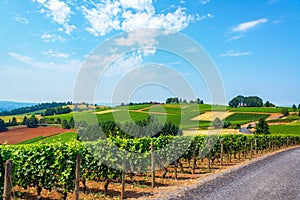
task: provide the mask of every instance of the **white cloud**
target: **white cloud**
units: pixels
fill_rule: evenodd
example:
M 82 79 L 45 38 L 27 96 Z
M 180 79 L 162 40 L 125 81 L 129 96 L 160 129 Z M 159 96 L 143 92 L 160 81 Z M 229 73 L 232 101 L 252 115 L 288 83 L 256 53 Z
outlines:
M 34 61 L 34 59 L 28 56 L 26 56 L 12 52 L 7 53 L 10 54 L 8 55 L 16 59 L 21 62 L 25 63 L 29 63 Z
M 80 67 L 82 63 L 78 60 L 73 59 L 69 60 L 66 60 L 65 63 L 44 62 L 40 61 L 39 61 L 31 57 L 20 54 L 13 52 L 9 52 L 9 55 L 14 58 L 18 61 L 29 65 L 29 66 L 39 70 L 48 70 L 63 71 L 67 71 L 76 72 Z
M 200 3 L 204 5 L 210 2 L 210 0 L 200 0 Z
M 231 57 L 234 57 L 247 56 L 251 55 L 252 53 L 248 51 L 244 52 L 232 50 L 230 50 L 225 53 L 218 56 L 219 57 L 229 57 L 227 56 Z
M 153 5 L 152 0 L 146 0 L 144 1 L 140 0 L 130 1 L 126 0 L 112 1 L 104 1 L 100 3 L 95 3 L 93 8 L 87 8 L 86 6 L 82 6 L 82 10 L 85 17 L 89 22 L 91 26 L 86 29 L 95 36 L 103 36 L 110 32 L 114 30 L 131 31 L 139 29 L 148 28 L 154 28 L 175 31 L 180 31 L 186 27 L 192 22 L 196 20 L 202 20 L 196 16 L 187 14 L 185 11 L 185 8 L 179 7 L 175 8 L 175 11 L 166 13 L 156 13 L 155 9 Z M 212 17 L 210 14 L 205 17 Z
M 42 4 L 45 8 L 44 10 L 44 8 L 40 10 L 40 13 L 46 13 L 48 17 L 51 17 L 53 21 L 63 26 L 66 34 L 69 34 L 77 28 L 73 25 L 70 25 L 69 23 L 72 12 L 71 9 L 65 2 L 57 0 L 37 0 L 38 3 Z
M 43 54 L 54 57 L 61 58 L 67 58 L 71 55 L 64 53 L 58 52 L 51 49 L 50 50 L 43 52 Z
M 268 20 L 267 18 L 263 18 L 255 20 L 242 23 L 232 28 L 232 32 L 245 32 L 258 26 L 258 25 L 263 24 L 269 21 Z
M 14 20 L 23 24 L 28 24 L 29 22 L 27 19 L 18 15 L 16 16 L 15 16 Z
M 47 42 L 54 42 L 59 41 L 63 43 L 64 41 L 65 43 L 65 39 L 61 36 L 60 35 L 52 34 L 45 32 L 47 33 L 43 33 L 41 36 L 41 38 L 45 40 Z
M 237 40 L 243 37 L 243 35 L 235 35 L 237 36 L 233 36 L 226 40 L 225 42 L 229 42 L 232 41 Z

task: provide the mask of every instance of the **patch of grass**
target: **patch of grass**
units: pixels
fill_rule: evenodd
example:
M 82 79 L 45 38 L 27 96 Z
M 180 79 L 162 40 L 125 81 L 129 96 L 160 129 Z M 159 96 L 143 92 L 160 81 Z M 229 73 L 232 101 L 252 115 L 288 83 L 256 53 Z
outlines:
M 47 120 L 47 119 L 51 119 L 51 118 L 55 120 L 58 118 L 62 119 L 60 120 L 65 120 L 69 121 L 70 119 L 73 115 L 73 113 L 66 113 L 68 114 L 64 114 L 49 116 L 47 116 L 43 117 Z M 82 113 L 84 113 L 83 111 Z
M 68 142 L 74 140 L 76 140 L 78 135 L 78 133 L 74 132 L 66 132 L 68 133 L 64 133 L 60 134 L 45 138 L 46 139 L 39 140 L 35 142 L 32 143 L 49 143 L 64 142 Z
M 296 125 L 275 125 L 269 126 L 271 134 L 282 135 L 300 135 L 300 128 L 299 124 L 294 124 Z
M 17 144 L 29 144 L 34 143 L 47 137 L 43 136 L 39 136 L 28 140 L 26 140 L 24 141 Z
M 266 118 L 270 116 L 269 114 L 257 114 L 241 113 L 236 113 L 227 117 L 225 120 L 230 122 L 230 123 L 234 125 L 239 124 L 245 124 L 253 121 L 257 121 L 261 118 Z

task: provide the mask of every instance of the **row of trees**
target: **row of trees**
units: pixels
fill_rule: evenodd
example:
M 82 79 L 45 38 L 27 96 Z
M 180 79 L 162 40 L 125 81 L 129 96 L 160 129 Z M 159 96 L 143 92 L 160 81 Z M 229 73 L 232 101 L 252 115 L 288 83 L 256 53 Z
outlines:
M 33 112 L 50 108 L 57 107 L 61 106 L 72 105 L 72 102 L 66 102 L 68 103 L 62 102 L 60 103 L 54 102 L 50 103 L 41 103 L 37 105 L 25 107 L 14 109 L 10 111 L 6 111 L 0 112 L 0 116 L 9 116 L 14 115 L 23 114 L 31 112 Z
M 196 100 L 190 100 L 189 102 L 185 99 L 183 99 L 176 97 L 171 97 L 166 99 L 166 104 L 182 103 L 191 103 L 191 104 L 193 103 L 200 104 L 204 104 L 204 101 L 199 98 L 196 98 Z
M 260 97 L 254 96 L 245 97 L 241 95 L 238 96 L 234 98 L 229 102 L 229 106 L 234 107 L 260 107 L 264 106 L 263 101 Z M 272 105 L 269 101 L 266 102 L 269 107 Z
M 44 116 L 49 116 L 62 114 L 66 114 L 71 112 L 71 109 L 67 106 L 63 107 L 61 106 L 57 106 L 59 107 L 51 108 L 46 109 L 46 111 L 40 115 Z

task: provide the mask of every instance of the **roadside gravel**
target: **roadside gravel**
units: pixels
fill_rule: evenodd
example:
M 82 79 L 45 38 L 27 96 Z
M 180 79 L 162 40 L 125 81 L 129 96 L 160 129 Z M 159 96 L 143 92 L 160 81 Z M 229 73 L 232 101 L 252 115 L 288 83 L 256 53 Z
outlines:
M 241 199 L 246 200 L 254 200 L 258 199 L 267 200 L 300 200 L 300 148 L 298 147 L 274 154 L 270 156 L 264 156 L 240 167 L 227 171 L 223 173 L 214 175 L 205 179 L 199 180 L 199 183 L 191 186 L 185 186 L 179 187 L 174 191 L 166 192 L 163 194 L 158 195 L 158 199 L 172 200 L 179 199 L 188 200 L 193 199 L 216 200 L 220 199 L 233 200 L 237 200 Z

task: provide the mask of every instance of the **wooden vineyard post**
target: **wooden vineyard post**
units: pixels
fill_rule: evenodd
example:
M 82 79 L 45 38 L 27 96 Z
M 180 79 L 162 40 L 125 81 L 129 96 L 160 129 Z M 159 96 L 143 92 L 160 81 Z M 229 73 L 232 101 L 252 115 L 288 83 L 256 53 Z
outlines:
M 274 152 L 275 147 L 273 146 L 275 146 L 274 143 L 274 139 L 272 139 L 272 151 Z
M 80 171 L 81 159 L 80 154 L 77 154 L 76 163 L 76 173 L 75 188 L 75 199 L 78 200 L 79 200 L 79 195 L 80 179 Z
M 253 139 L 251 139 L 250 150 L 250 159 L 251 161 L 253 154 L 252 156 L 253 152 Z
M 230 140 L 230 146 L 229 159 L 229 163 L 231 163 L 232 159 L 232 151 L 233 141 L 231 137 Z
M 11 183 L 12 169 L 12 162 L 11 160 L 7 160 L 5 164 L 5 172 L 4 183 L 4 187 L 3 200 L 10 200 L 11 198 L 11 185 L 12 187 Z
M 271 141 L 269 141 L 268 153 L 269 152 L 271 151 Z
M 155 166 L 154 151 L 154 144 L 152 140 L 151 142 L 151 178 L 152 176 L 151 187 L 154 188 L 155 186 Z
M 211 150 L 210 148 L 211 146 L 211 141 L 209 138 L 207 143 L 209 151 L 208 154 L 208 169 L 210 170 L 211 169 L 211 165 L 209 164 L 211 164 L 210 159 L 211 161 L 211 152 L 210 154 Z
M 195 174 L 196 162 L 196 142 L 193 142 L 193 152 L 192 167 L 192 174 Z
M 175 172 L 174 177 L 176 181 L 177 179 L 177 144 L 178 143 L 174 142 L 174 174 Z
M 257 157 L 258 153 L 258 147 L 257 138 L 255 138 L 255 154 Z
M 225 140 L 221 139 L 221 149 L 220 162 L 220 166 L 222 166 L 223 162 L 224 146 L 224 141 Z
M 244 149 L 244 159 L 246 159 L 247 155 L 247 140 L 245 140 Z
M 285 143 L 287 143 L 287 147 L 289 147 L 289 138 L 287 138 L 287 142 Z
M 122 163 L 123 171 L 122 169 L 121 182 L 121 193 L 120 198 L 121 200 L 125 199 L 125 181 L 126 175 L 125 177 L 126 173 L 125 174 L 126 166 L 126 159 L 125 161 L 126 157 L 126 153 L 125 151 L 124 157 Z
M 240 138 L 238 138 L 238 161 L 240 161 L 241 148 L 240 143 Z

